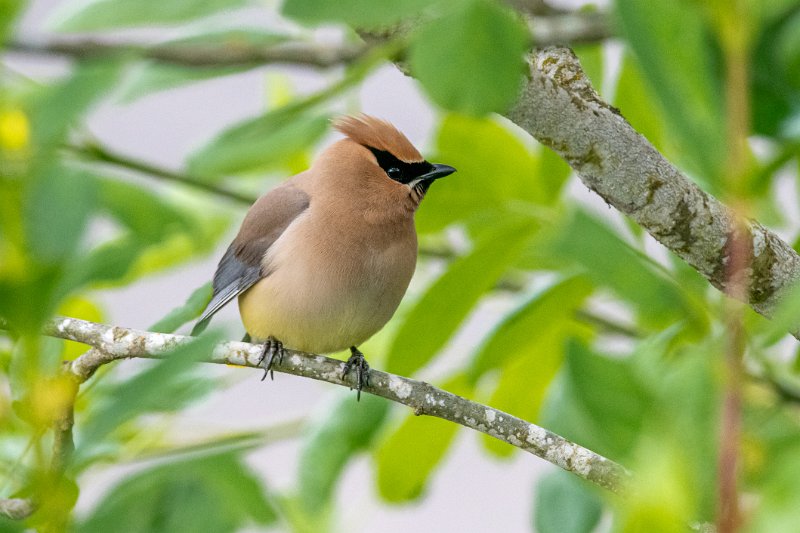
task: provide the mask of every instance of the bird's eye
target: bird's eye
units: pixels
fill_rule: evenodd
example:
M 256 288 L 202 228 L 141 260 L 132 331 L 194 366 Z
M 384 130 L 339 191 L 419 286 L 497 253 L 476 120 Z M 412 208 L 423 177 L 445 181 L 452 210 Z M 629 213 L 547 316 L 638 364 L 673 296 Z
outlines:
M 391 167 L 386 171 L 388 176 L 392 179 L 395 180 L 399 180 L 401 177 L 402 173 L 400 169 L 396 167 Z

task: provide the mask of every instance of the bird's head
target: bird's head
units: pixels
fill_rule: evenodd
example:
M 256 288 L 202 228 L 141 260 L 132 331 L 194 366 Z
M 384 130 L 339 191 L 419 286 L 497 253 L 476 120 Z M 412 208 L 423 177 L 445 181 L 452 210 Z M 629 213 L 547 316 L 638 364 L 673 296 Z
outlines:
M 388 201 L 400 204 L 411 211 L 415 210 L 433 182 L 456 171 L 456 169 L 447 165 L 429 163 L 400 131 L 388 122 L 363 114 L 355 116 L 344 116 L 334 121 L 334 127 L 346 136 L 344 140 L 334 144 L 326 155 L 338 166 L 337 180 L 357 180 L 349 185 L 358 187 L 368 202 L 371 195 L 378 201 Z

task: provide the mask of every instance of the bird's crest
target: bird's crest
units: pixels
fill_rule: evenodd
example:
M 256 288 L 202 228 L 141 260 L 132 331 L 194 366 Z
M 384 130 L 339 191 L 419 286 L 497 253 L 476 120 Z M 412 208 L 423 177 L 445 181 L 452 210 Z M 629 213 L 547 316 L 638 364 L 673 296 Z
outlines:
M 360 114 L 356 116 L 345 116 L 337 118 L 333 123 L 335 129 L 342 133 L 355 142 L 366 147 L 389 152 L 402 161 L 411 163 L 424 161 L 423 157 L 405 135 L 388 122 L 365 114 Z

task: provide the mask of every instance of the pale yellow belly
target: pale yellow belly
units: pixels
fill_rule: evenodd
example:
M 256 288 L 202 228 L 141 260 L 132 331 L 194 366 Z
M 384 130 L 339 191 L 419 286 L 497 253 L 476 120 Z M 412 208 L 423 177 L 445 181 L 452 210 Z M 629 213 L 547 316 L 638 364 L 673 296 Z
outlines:
M 286 347 L 314 353 L 330 353 L 359 345 L 381 329 L 394 313 L 404 294 L 413 273 L 413 262 L 408 269 L 408 261 L 393 262 L 391 256 L 379 264 L 344 273 L 333 265 L 325 265 L 326 276 L 318 266 L 297 261 L 289 267 L 278 268 L 239 297 L 240 314 L 245 328 L 254 340 L 263 340 L 271 336 L 283 342 Z

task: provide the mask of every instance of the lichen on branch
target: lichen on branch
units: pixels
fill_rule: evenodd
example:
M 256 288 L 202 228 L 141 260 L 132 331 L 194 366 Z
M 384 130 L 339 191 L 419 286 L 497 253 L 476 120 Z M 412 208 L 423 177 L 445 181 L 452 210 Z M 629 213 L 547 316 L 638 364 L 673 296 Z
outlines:
M 617 109 L 602 100 L 592 87 L 573 52 L 566 48 L 549 48 L 531 53 L 529 57 L 529 76 L 516 104 L 505 116 L 567 161 L 587 187 L 603 198 L 606 202 L 631 218 L 661 243 L 684 260 L 721 291 L 727 292 L 726 266 L 729 261 L 729 240 L 737 231 L 746 233 L 745 240 L 751 244 L 753 260 L 747 270 L 749 290 L 743 298 L 754 310 L 767 317 L 772 317 L 783 295 L 800 279 L 800 257 L 789 244 L 754 220 L 739 220 L 731 209 L 697 186 L 668 161 L 640 134 L 628 123 Z M 800 338 L 800 320 L 790 329 L 793 336 Z
M 543 428 L 499 410 L 461 397 L 420 381 L 371 369 L 364 391 L 410 407 L 418 415 L 435 416 L 484 433 L 544 459 L 591 482 L 615 492 L 622 491 L 630 475 L 624 467 L 594 452 Z M 65 366 L 65 371 L 74 375 L 79 382 L 84 382 L 101 366 L 116 360 L 134 357 L 157 359 L 168 357 L 172 350 L 192 341 L 192 337 L 143 331 L 101 324 L 68 317 L 51 319 L 44 327 L 44 334 L 87 344 L 94 348 Z M 274 367 L 275 371 L 318 380 L 350 388 L 354 385 L 352 376 L 343 377 L 344 362 L 319 355 L 287 350 L 287 354 L 279 364 Z M 212 363 L 230 364 L 258 368 L 263 346 L 241 342 L 225 342 L 217 345 L 204 361 Z

